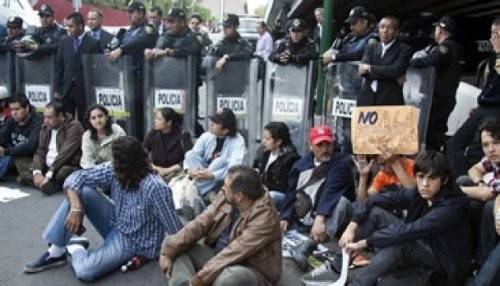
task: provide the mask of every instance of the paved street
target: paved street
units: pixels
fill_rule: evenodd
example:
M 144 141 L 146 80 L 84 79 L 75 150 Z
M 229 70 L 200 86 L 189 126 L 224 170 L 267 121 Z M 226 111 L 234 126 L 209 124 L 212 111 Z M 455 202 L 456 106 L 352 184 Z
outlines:
M 5 187 L 11 189 L 18 189 L 30 195 L 29 196 L 4 203 L 0 203 L 0 251 L 1 255 L 0 264 L 0 286 L 33 286 L 46 285 L 50 286 L 85 285 L 86 283 L 81 282 L 76 279 L 70 264 L 36 274 L 24 274 L 22 268 L 24 264 L 39 256 L 47 247 L 41 236 L 43 231 L 51 216 L 64 197 L 62 193 L 47 197 L 34 189 L 21 186 L 14 182 L 15 178 L 11 177 L 7 180 L 0 181 L 0 187 Z M 95 285 L 165 285 L 167 280 L 160 271 L 156 261 L 152 261 L 138 270 L 125 273 L 118 271 L 90 284 Z M 300 285 L 298 271 L 292 262 L 285 261 L 284 274 L 285 280 L 280 284 L 288 286 Z M 88 221 L 84 223 L 88 229 L 85 235 L 91 242 L 90 249 L 95 248 L 103 241 Z

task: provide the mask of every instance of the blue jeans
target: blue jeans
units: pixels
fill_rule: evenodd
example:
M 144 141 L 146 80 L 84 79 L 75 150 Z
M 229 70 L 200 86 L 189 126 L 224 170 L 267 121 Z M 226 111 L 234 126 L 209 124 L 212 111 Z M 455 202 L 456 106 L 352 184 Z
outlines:
M 474 280 L 474 285 L 499 285 L 500 281 L 500 240 L 495 230 L 495 219 L 493 215 L 493 210 L 494 200 L 490 200 L 484 205 L 483 214 L 481 220 L 480 244 L 478 254 L 478 262 L 481 266 L 480 270 Z
M 13 157 L 9 156 L 10 155 L 0 156 L 0 178 L 4 177 L 10 167 L 12 167 L 13 163 Z
M 276 209 L 279 211 L 283 202 L 285 198 L 285 194 L 283 192 L 275 191 L 269 191 L 269 196 Z
M 120 232 L 110 226 L 114 215 L 114 202 L 109 199 L 101 192 L 88 187 L 84 187 L 80 196 L 83 210 L 88 219 L 104 240 L 102 244 L 94 251 L 90 251 L 83 249 L 75 251 L 72 257 L 72 264 L 77 278 L 88 281 L 94 280 L 117 269 L 133 257 L 133 253 L 128 253 L 123 251 L 124 245 L 124 237 Z M 73 234 L 65 227 L 65 221 L 69 211 L 69 205 L 67 200 L 64 200 L 48 224 L 43 234 L 43 238 L 47 241 L 59 247 L 65 247 Z
M 223 168 L 227 168 L 227 162 L 219 158 L 214 159 L 208 166 L 203 158 L 194 153 L 190 152 L 186 154 L 185 161 L 185 166 L 189 166 L 190 169 L 203 168 L 207 168 L 212 171 L 219 170 Z M 196 182 L 197 191 L 200 196 L 204 195 L 211 190 L 220 182 L 214 179 L 209 181 Z

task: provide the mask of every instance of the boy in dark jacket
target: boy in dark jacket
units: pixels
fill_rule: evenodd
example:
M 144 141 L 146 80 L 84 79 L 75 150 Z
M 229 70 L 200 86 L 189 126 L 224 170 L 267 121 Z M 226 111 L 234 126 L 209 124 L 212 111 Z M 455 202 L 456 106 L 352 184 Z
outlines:
M 10 166 L 14 163 L 20 175 L 22 173 L 30 172 L 31 160 L 37 146 L 41 123 L 41 117 L 31 107 L 29 101 L 24 94 L 17 94 L 9 100 L 9 106 L 11 110 L 11 117 L 6 120 L 0 131 L 0 179 L 4 176 Z
M 444 155 L 434 151 L 425 151 L 416 158 L 414 169 L 417 185 L 417 189 L 400 192 L 390 192 L 370 197 L 356 209 L 353 218 L 339 241 L 340 246 L 345 248 L 350 255 L 355 255 L 367 247 L 373 247 L 376 253 L 372 260 L 371 264 L 358 272 L 351 285 L 374 285 L 378 278 L 394 270 L 397 265 L 404 264 L 419 267 L 431 273 L 431 285 L 463 285 L 468 271 L 469 262 L 470 234 L 468 220 L 469 213 L 468 209 L 469 199 L 453 183 L 450 168 Z M 383 209 L 388 209 L 401 206 L 409 211 L 404 222 Z

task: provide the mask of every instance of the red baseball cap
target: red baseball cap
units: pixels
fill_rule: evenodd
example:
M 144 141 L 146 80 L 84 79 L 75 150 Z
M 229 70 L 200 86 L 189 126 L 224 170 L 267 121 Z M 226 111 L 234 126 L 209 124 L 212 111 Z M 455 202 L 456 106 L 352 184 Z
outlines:
M 330 127 L 326 125 L 317 125 L 319 126 L 315 126 L 310 130 L 309 134 L 309 138 L 310 144 L 315 145 L 325 141 L 331 143 L 333 143 L 333 133 Z

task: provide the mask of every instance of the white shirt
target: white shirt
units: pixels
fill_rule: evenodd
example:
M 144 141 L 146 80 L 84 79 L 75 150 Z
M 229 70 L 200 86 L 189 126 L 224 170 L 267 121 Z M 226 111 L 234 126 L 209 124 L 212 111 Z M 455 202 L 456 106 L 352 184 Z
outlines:
M 51 130 L 51 136 L 48 148 L 48 151 L 46 155 L 46 166 L 50 168 L 55 160 L 58 154 L 56 142 L 56 138 L 58 133 L 58 130 Z
M 263 34 L 258 36 L 258 39 L 256 45 L 256 55 L 260 56 L 261 57 L 265 60 L 267 60 L 270 53 L 272 52 L 274 44 L 271 35 L 267 31 Z

